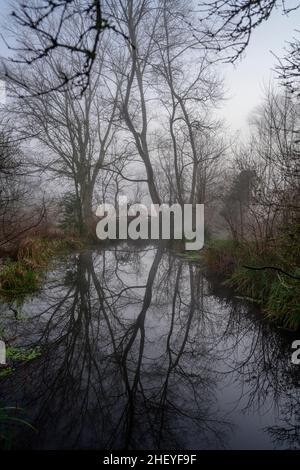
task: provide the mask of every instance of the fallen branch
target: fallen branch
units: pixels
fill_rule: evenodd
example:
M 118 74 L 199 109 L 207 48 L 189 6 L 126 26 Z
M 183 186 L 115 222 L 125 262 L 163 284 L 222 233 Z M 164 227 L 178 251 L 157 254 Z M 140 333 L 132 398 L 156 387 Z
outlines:
M 272 266 L 255 267 L 251 266 L 243 265 L 242 267 L 247 269 L 256 270 L 265 270 L 269 269 L 270 270 L 274 270 L 283 274 L 293 279 L 299 280 L 300 282 L 300 278 L 299 276 L 295 276 L 289 273 L 288 273 L 280 268 L 279 268 Z

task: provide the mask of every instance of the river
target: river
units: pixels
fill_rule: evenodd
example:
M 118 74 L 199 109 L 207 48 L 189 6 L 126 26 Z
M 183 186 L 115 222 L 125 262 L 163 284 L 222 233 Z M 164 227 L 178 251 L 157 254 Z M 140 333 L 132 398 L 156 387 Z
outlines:
M 264 322 L 258 308 L 241 300 L 221 288 L 217 281 L 207 276 L 201 265 L 190 262 L 159 246 L 132 246 L 125 244 L 110 246 L 103 250 L 80 252 L 54 261 L 39 292 L 21 304 L 0 304 L 1 327 L 8 346 L 41 352 L 34 359 L 16 362 L 12 373 L 0 379 L 0 406 L 19 407 L 36 430 L 20 423 L 14 426 L 11 447 L 19 449 L 275 449 L 300 448 L 300 367 L 291 363 L 292 335 Z

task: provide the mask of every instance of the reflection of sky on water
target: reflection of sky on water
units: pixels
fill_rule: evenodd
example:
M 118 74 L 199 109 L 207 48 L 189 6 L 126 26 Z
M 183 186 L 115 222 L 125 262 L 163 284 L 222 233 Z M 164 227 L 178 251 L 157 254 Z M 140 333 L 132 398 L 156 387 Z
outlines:
M 5 104 L 6 98 L 6 93 L 5 82 L 2 80 L 0 80 L 0 105 L 3 104 Z
M 0 402 L 8 406 L 20 406 L 25 409 L 32 424 L 39 430 L 38 435 L 26 429 L 20 429 L 15 437 L 16 447 L 24 448 L 187 449 L 263 449 L 300 447 L 299 424 L 299 369 L 290 362 L 290 340 L 262 321 L 254 306 L 246 305 L 231 297 L 203 274 L 200 268 L 156 247 L 133 248 L 124 244 L 97 252 L 83 252 L 59 262 L 48 275 L 42 291 L 18 309 L 18 316 L 13 306 L 0 305 L 2 324 L 10 345 L 28 348 L 40 346 L 43 352 L 42 356 L 16 368 L 15 373 L 1 382 Z

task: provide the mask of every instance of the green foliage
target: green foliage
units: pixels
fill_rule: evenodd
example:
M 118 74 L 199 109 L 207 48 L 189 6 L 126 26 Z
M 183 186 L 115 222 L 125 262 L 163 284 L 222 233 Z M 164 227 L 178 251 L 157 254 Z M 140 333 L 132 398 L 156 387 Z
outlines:
M 0 272 L 0 298 L 7 302 L 15 301 L 22 303 L 27 295 L 35 293 L 40 287 L 42 275 L 43 271 L 47 268 L 53 256 L 60 254 L 65 255 L 72 249 L 78 249 L 82 246 L 77 239 L 69 237 L 62 239 L 53 239 L 49 240 L 38 237 L 28 237 L 21 242 L 18 252 L 18 261 L 7 260 Z
M 6 354 L 7 358 L 12 360 L 13 361 L 29 362 L 30 361 L 40 356 L 41 356 L 41 351 L 39 347 L 37 347 L 27 350 L 19 348 L 9 347 L 7 350 Z
M 27 295 L 32 293 L 36 291 L 39 287 L 40 281 L 39 274 L 36 272 L 24 262 L 20 261 L 15 262 L 9 261 L 4 266 L 0 272 L 0 296 L 6 301 L 10 301 L 17 297 L 20 299 Z
M 75 193 L 69 192 L 64 195 L 60 205 L 61 209 L 61 217 L 59 225 L 62 230 L 66 231 L 73 232 L 77 233 L 80 225 L 80 216 L 79 218 L 80 210 L 80 206 L 78 200 Z
M 266 317 L 283 327 L 296 330 L 300 327 L 300 281 L 280 272 L 275 269 L 268 269 L 256 270 L 245 267 L 258 267 L 267 266 L 278 267 L 290 275 L 300 277 L 299 260 L 299 246 L 298 229 L 289 227 L 288 231 L 283 230 L 275 245 L 271 246 L 267 244 L 263 250 L 258 251 L 257 247 L 253 242 L 238 243 L 231 241 L 215 241 L 204 249 L 204 258 L 207 266 L 216 273 L 226 277 L 225 284 L 235 289 L 238 294 L 256 301 L 260 304 Z
M 0 368 L 0 378 L 4 378 L 12 374 L 15 370 L 14 368 L 10 366 L 8 366 Z
M 234 239 L 238 240 L 243 238 L 244 229 L 243 214 L 245 210 L 248 206 L 251 198 L 251 194 L 255 183 L 256 175 L 255 169 L 248 168 L 240 171 L 234 177 L 229 188 L 225 193 L 223 197 L 223 203 L 220 214 L 226 221 Z
M 298 329 L 300 325 L 300 281 L 289 279 L 286 276 L 278 275 L 271 285 L 268 299 L 266 305 L 266 310 L 270 318 L 276 321 L 280 320 L 283 326 L 294 330 Z M 296 275 L 300 275 L 300 269 L 294 273 Z
M 6 351 L 6 357 L 9 364 L 1 367 L 0 370 L 0 378 L 4 378 L 12 374 L 15 370 L 16 364 L 21 363 L 28 362 L 33 360 L 41 356 L 41 350 L 39 346 L 29 349 L 22 348 L 18 347 L 8 347 Z

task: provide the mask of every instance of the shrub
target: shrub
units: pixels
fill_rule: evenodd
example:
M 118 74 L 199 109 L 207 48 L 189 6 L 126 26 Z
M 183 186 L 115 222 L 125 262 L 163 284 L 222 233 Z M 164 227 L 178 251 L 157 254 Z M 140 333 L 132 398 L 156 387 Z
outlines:
M 219 241 L 209 244 L 204 253 L 206 263 L 211 270 L 226 277 L 224 284 L 234 288 L 239 294 L 252 299 L 260 303 L 267 317 L 283 327 L 295 330 L 300 328 L 300 281 L 273 269 L 266 269 L 258 270 L 250 269 L 244 266 L 256 267 L 265 266 L 279 267 L 284 271 L 300 278 L 300 269 L 296 267 L 298 262 L 297 255 L 298 251 L 294 251 L 295 243 L 289 248 L 287 240 L 283 239 L 277 246 L 265 246 L 263 250 L 258 252 L 256 245 L 251 242 L 240 244 L 230 241 Z
M 4 300 L 8 301 L 12 300 L 12 297 L 21 297 L 29 293 L 32 293 L 37 290 L 39 286 L 40 280 L 38 273 L 28 266 L 20 261 L 15 262 L 9 262 L 5 264 L 0 273 L 0 293 Z
M 271 285 L 268 300 L 266 306 L 266 311 L 269 317 L 270 318 L 288 328 L 295 330 L 300 327 L 300 281 L 289 279 L 285 276 L 278 275 Z M 300 274 L 298 269 L 294 275 Z

